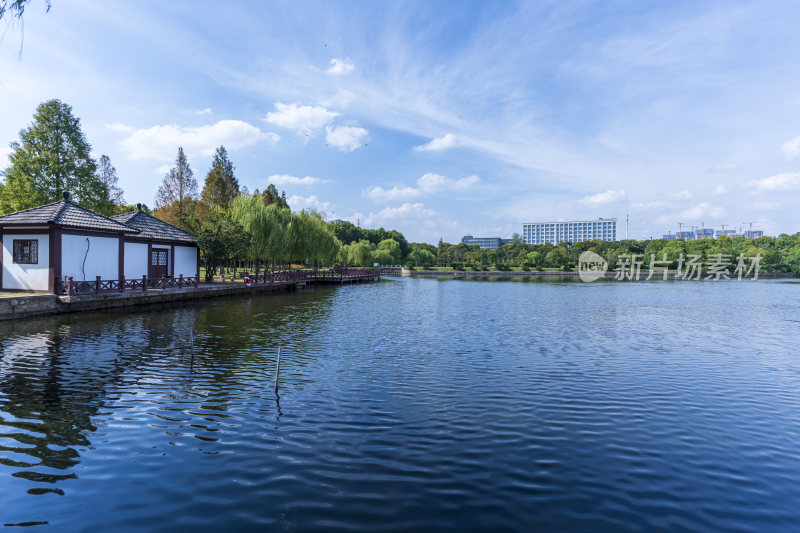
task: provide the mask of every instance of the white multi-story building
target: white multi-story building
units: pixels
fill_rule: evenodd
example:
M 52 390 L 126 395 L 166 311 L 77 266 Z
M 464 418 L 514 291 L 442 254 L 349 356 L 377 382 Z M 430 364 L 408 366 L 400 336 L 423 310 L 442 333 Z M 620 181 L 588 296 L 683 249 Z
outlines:
M 561 242 L 579 242 L 589 240 L 615 241 L 617 218 L 611 218 L 607 219 L 601 218 L 596 220 L 530 223 L 524 223 L 522 236 L 525 244 L 543 244 L 548 243 L 557 244 Z

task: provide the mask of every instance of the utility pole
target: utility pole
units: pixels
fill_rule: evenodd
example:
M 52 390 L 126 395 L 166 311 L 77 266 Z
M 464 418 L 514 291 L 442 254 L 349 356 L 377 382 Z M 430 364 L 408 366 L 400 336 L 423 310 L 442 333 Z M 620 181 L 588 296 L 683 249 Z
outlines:
M 630 214 L 626 213 L 626 239 L 627 241 L 629 237 L 628 235 L 629 219 L 629 215 Z

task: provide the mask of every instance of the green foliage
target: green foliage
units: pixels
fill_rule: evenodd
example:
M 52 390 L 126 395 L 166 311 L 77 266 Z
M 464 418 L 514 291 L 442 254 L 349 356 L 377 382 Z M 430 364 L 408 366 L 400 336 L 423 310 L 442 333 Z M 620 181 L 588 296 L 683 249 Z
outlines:
M 297 261 L 315 265 L 324 264 L 331 264 L 341 259 L 340 252 L 341 245 L 318 212 L 304 210 L 295 214 L 291 213 L 288 208 L 279 206 L 277 202 L 266 204 L 261 194 L 241 194 L 234 199 L 231 211 L 231 218 L 241 225 L 250 238 L 247 254 L 250 259 L 277 262 L 288 262 Z
M 367 229 L 361 228 L 349 222 L 344 221 L 331 223 L 330 224 L 331 229 L 342 244 L 346 245 L 357 241 L 364 240 L 368 241 L 371 245 L 377 245 L 381 242 L 387 239 L 392 239 L 398 243 L 400 247 L 400 261 L 407 256 L 410 251 L 410 247 L 406 239 L 403 234 L 395 230 L 388 231 L 383 228 L 373 229 Z
M 530 266 L 539 266 L 542 261 L 542 254 L 537 251 L 533 251 L 526 254 L 525 259 L 525 263 Z
M 351 243 L 345 246 L 347 250 L 347 264 L 354 266 L 369 266 L 372 255 L 372 247 L 370 243 L 364 239 L 360 241 Z
M 385 239 L 379 242 L 377 246 L 377 252 L 383 252 L 382 256 L 384 261 L 375 260 L 381 264 L 399 264 L 402 259 L 402 251 L 400 245 L 396 240 L 389 238 L 390 239 Z
M 7 15 L 13 18 L 21 19 L 27 4 L 29 4 L 31 0 L 0 0 L 0 21 Z M 44 0 L 44 4 L 47 12 L 51 7 L 51 0 Z
M 211 168 L 207 174 L 201 196 L 202 201 L 212 209 L 229 209 L 234 199 L 239 193 L 239 186 L 238 181 L 234 174 L 234 167 L 228 156 L 227 152 L 224 146 L 220 146 L 216 150 Z
M 242 226 L 223 214 L 218 212 L 203 228 L 198 234 L 197 238 L 201 253 L 201 261 L 205 268 L 206 281 L 210 283 L 219 265 L 228 265 L 244 257 L 250 242 L 250 235 L 245 232 Z
M 154 216 L 174 225 L 192 231 L 199 226 L 195 211 L 198 198 L 198 185 L 182 147 L 179 147 L 176 159 L 176 165 L 169 170 L 164 177 L 156 195 Z
M 103 154 L 97 161 L 96 165 L 97 169 L 96 174 L 96 178 L 105 185 L 108 191 L 108 201 L 105 209 L 102 213 L 108 215 L 118 214 L 126 212 L 125 207 L 126 203 L 123 191 L 119 185 L 119 181 L 115 167 L 111 163 L 110 159 L 107 155 Z
M 547 266 L 557 268 L 562 268 L 566 267 L 569 261 L 569 255 L 567 250 L 564 246 L 559 246 L 551 251 L 546 255 L 545 260 Z
M 261 195 L 263 202 L 267 205 L 275 204 L 277 207 L 289 209 L 289 207 L 285 195 L 285 191 L 279 194 L 277 189 L 274 184 L 269 184 L 268 186 Z M 257 188 L 254 193 L 255 197 L 259 195 Z
M 108 187 L 95 175 L 96 165 L 90 154 L 91 147 L 80 127 L 80 120 L 72 114 L 72 107 L 58 100 L 50 100 L 38 106 L 31 124 L 20 132 L 20 140 L 10 143 L 12 151 L 9 157 L 10 164 L 3 173 L 6 182 L 0 191 L 0 213 L 13 212 L 61 200 L 62 191 L 69 190 L 75 202 L 102 213 L 113 213 Z

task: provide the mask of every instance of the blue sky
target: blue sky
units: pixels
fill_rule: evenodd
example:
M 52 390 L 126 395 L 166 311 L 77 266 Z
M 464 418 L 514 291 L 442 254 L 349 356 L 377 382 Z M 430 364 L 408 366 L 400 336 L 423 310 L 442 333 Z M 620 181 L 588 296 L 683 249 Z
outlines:
M 678 222 L 715 228 L 753 224 L 771 234 L 800 231 L 800 31 L 800 4 L 792 2 L 371 2 L 99 2 L 56 0 L 46 15 L 41 0 L 34 0 L 25 13 L 24 26 L 0 24 L 0 165 L 5 167 L 8 148 L 42 101 L 56 97 L 73 106 L 96 155 L 108 154 L 117 169 L 128 201 L 152 204 L 155 190 L 182 144 L 201 186 L 216 145 L 227 146 L 241 184 L 253 191 L 273 182 L 286 193 L 293 208 L 314 207 L 332 218 L 360 221 L 362 226 L 400 229 L 410 240 L 458 242 L 462 235 L 507 236 L 520 231 L 522 222 L 618 217 L 623 238 L 625 213 L 630 213 L 630 236 L 644 238 L 678 230 Z

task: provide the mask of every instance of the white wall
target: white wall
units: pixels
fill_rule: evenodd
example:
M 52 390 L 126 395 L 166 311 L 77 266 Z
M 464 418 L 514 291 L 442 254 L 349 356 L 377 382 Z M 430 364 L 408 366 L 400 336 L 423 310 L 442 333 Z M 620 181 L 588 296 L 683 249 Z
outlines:
M 119 276 L 118 266 L 119 250 L 119 239 L 115 237 L 93 237 L 63 234 L 62 239 L 62 276 L 72 276 L 75 281 L 83 281 L 85 272 L 85 281 L 94 281 L 97 275 L 103 279 L 116 280 Z M 85 268 L 81 269 L 85 259 Z M 87 239 L 88 241 L 88 256 L 87 253 Z
M 2 288 L 9 289 L 42 290 L 48 290 L 50 261 L 49 254 L 49 235 L 45 234 L 34 235 L 4 234 L 2 243 L 3 269 Z M 14 239 L 38 240 L 38 264 L 13 264 L 13 243 Z
M 181 274 L 185 277 L 190 276 L 195 276 L 197 273 L 197 248 L 193 246 L 192 247 L 182 246 L 175 246 L 174 250 L 174 259 L 175 263 L 174 274 L 176 278 Z
M 139 243 L 124 243 L 124 275 L 126 279 L 130 279 L 141 278 L 148 273 L 148 266 L 149 262 L 148 253 L 148 248 L 147 244 Z

